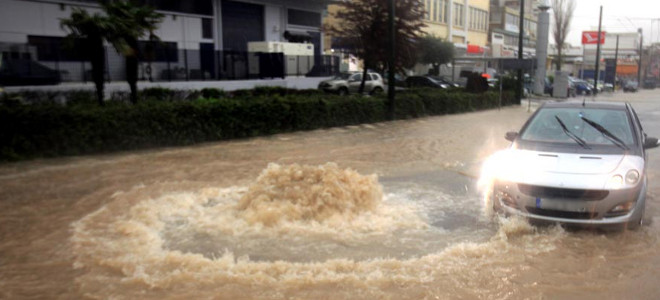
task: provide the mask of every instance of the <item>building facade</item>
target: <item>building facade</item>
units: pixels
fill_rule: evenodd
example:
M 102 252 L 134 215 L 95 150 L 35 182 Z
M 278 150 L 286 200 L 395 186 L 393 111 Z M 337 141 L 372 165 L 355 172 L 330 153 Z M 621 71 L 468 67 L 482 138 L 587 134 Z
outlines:
M 493 57 L 517 57 L 518 53 L 520 26 L 520 0 L 490 0 L 490 18 L 489 39 L 492 49 Z M 525 5 L 523 27 L 523 56 L 527 58 L 535 56 L 536 39 L 538 19 L 538 8 L 542 1 L 536 0 L 525 0 Z
M 246 54 L 249 42 L 291 42 L 308 44 L 313 53 L 311 58 L 295 61 L 297 65 L 304 63 L 309 67 L 320 60 L 323 43 L 321 25 L 329 0 L 252 0 L 246 1 L 210 0 L 169 1 L 165 0 L 143 0 L 139 3 L 151 5 L 165 16 L 156 33 L 161 39 L 150 58 L 149 67 L 141 65 L 140 72 L 149 71 L 149 77 L 159 80 L 170 79 L 195 79 L 206 78 L 213 79 L 249 77 L 251 65 L 246 60 L 255 60 Z M 73 7 L 80 7 L 92 13 L 101 11 L 96 1 L 0 0 L 0 49 L 4 59 L 17 56 L 31 58 L 46 66 L 61 71 L 64 80 L 76 81 L 85 79 L 89 74 L 90 66 L 84 62 L 83 55 L 64 46 L 64 38 L 67 32 L 60 27 L 60 20 L 69 17 Z M 111 80 L 124 78 L 123 58 L 108 46 L 106 51 L 108 76 Z

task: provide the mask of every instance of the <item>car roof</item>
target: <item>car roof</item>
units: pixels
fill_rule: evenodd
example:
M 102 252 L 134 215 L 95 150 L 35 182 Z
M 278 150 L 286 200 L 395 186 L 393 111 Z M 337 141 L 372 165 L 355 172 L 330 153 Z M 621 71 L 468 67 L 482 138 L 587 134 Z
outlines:
M 577 101 L 567 101 L 563 102 L 548 102 L 544 103 L 542 107 L 551 108 L 582 108 L 580 107 L 590 108 L 609 109 L 626 110 L 627 103 L 621 102 L 593 102 L 585 101 L 587 102 Z

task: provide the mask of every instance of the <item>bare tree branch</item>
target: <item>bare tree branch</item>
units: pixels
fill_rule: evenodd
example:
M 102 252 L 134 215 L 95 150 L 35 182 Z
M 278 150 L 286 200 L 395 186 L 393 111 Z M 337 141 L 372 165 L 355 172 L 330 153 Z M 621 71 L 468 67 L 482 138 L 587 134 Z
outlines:
M 553 29 L 553 36 L 557 50 L 557 58 L 556 62 L 557 70 L 561 70 L 561 65 L 563 61 L 563 49 L 565 46 L 565 41 L 570 29 L 570 25 L 575 8 L 575 4 L 574 0 L 552 0 L 554 26 Z

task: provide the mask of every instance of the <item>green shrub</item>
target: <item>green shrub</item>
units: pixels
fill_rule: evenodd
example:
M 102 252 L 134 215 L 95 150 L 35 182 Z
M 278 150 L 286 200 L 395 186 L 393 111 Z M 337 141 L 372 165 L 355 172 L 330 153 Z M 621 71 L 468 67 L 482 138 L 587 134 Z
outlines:
M 202 97 L 207 98 L 221 98 L 225 97 L 225 93 L 222 89 L 212 88 L 203 88 L 200 92 Z
M 167 146 L 188 145 L 208 141 L 248 137 L 301 130 L 379 122 L 386 120 L 387 100 L 385 95 L 366 97 L 356 95 L 345 97 L 320 93 L 316 91 L 296 91 L 282 88 L 272 89 L 268 88 L 251 93 L 243 92 L 242 97 L 197 98 L 193 101 L 178 101 L 170 100 L 179 92 L 165 89 L 147 89 L 145 98 L 136 105 L 121 101 L 111 102 L 104 106 L 88 105 L 88 99 L 94 99 L 94 94 L 71 93 L 69 101 L 75 105 L 60 105 L 53 101 L 45 101 L 38 105 L 27 105 L 14 99 L 12 95 L 3 95 L 0 111 L 0 161 L 68 155 L 76 155 Z M 400 91 L 396 98 L 395 112 L 396 118 L 413 118 L 493 108 L 498 106 L 500 94 L 491 92 L 477 94 L 429 89 Z M 181 100 L 191 100 L 193 96 L 214 93 L 223 94 L 218 90 L 208 90 L 201 92 L 188 92 Z M 502 105 L 511 103 L 513 96 L 511 92 L 505 92 Z M 156 98 L 157 96 L 168 97 L 166 101 Z

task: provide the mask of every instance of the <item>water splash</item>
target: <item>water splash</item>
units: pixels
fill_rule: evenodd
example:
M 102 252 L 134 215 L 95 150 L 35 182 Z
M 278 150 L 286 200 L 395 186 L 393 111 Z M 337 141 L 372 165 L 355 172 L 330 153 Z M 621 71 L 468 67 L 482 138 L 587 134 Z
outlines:
M 363 176 L 351 169 L 340 169 L 334 162 L 319 166 L 301 166 L 297 164 L 286 166 L 271 164 L 261 174 L 255 183 L 250 186 L 237 205 L 237 209 L 242 217 L 250 224 L 260 223 L 266 226 L 272 226 L 282 221 L 313 221 L 322 222 L 329 219 L 350 219 L 361 213 L 373 212 L 375 208 L 381 204 L 383 195 L 382 188 L 375 175 Z
M 425 239 L 441 238 L 418 212 L 419 207 L 382 195 L 382 189 L 375 176 L 363 176 L 352 170 L 343 170 L 332 163 L 320 166 L 269 166 L 250 187 L 203 188 L 193 192 L 166 192 L 156 197 L 147 196 L 154 187 L 137 187 L 133 190 L 114 194 L 113 202 L 75 223 L 72 241 L 76 259 L 75 267 L 84 271 L 77 281 L 82 291 L 91 297 L 121 294 L 127 298 L 138 297 L 145 288 L 163 291 L 170 297 L 204 297 L 218 294 L 257 298 L 281 298 L 282 293 L 292 293 L 303 298 L 314 298 L 301 287 L 311 287 L 315 290 L 328 284 L 353 287 L 352 293 L 337 298 L 377 298 L 388 294 L 385 290 L 402 285 L 420 286 L 431 283 L 437 287 L 456 283 L 452 278 L 471 278 L 477 266 L 500 263 L 535 253 L 551 252 L 561 234 L 540 234 L 523 220 L 505 219 L 494 237 L 482 242 L 457 242 L 446 247 L 425 249 Z M 494 268 L 487 273 L 505 276 L 510 269 Z M 261 214 L 269 203 L 275 205 L 277 213 Z M 420 297 L 436 294 L 440 290 L 427 290 Z M 412 252 L 398 257 L 397 251 Z M 486 284 L 492 291 L 499 287 Z

